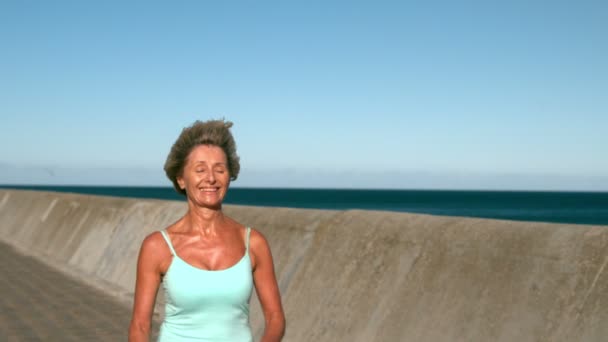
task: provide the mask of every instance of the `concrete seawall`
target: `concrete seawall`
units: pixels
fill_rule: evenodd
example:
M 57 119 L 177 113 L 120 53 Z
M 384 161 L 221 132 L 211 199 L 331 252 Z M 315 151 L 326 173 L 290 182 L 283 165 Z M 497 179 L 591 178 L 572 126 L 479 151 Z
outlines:
M 285 341 L 604 341 L 608 334 L 608 226 L 586 226 L 504 221 L 365 211 L 335 211 L 235 206 L 225 206 L 226 213 L 242 223 L 256 228 L 265 234 L 271 244 L 288 323 Z M 0 239 L 103 288 L 128 302 L 134 289 L 136 259 L 141 240 L 150 232 L 163 228 L 183 215 L 186 208 L 183 202 L 133 199 L 0 189 Z M 263 319 L 255 296 L 252 300 L 252 329 L 258 337 L 263 327 Z

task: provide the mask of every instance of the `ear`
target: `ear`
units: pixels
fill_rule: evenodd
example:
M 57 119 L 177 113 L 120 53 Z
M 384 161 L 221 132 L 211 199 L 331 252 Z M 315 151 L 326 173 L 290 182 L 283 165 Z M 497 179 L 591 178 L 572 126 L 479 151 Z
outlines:
M 182 176 L 178 176 L 176 179 L 178 184 L 180 188 L 180 189 L 184 190 L 185 188 L 185 182 Z

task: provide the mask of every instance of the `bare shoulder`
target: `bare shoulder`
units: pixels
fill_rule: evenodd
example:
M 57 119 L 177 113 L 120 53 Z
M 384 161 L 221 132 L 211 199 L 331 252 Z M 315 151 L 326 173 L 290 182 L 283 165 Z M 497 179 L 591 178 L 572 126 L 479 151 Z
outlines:
M 253 258 L 252 257 L 253 264 L 252 264 L 254 271 L 261 266 L 269 265 L 271 268 L 273 264 L 272 256 L 269 244 L 265 236 L 259 231 L 257 229 L 251 228 L 250 237 L 250 250 L 252 254 Z
M 166 243 L 160 231 L 154 231 L 146 236 L 143 240 L 141 245 L 141 249 L 144 250 L 149 250 L 160 251 Z
M 168 258 L 170 254 L 171 254 L 166 242 L 162 235 L 159 231 L 154 231 L 146 236 L 143 240 L 141 244 L 140 253 L 140 260 L 151 266 L 155 268 L 159 268 L 160 264 Z
M 256 250 L 264 249 L 268 249 L 269 245 L 267 240 L 265 236 L 259 231 L 257 229 L 251 228 L 250 237 L 250 244 L 251 248 L 255 251 Z

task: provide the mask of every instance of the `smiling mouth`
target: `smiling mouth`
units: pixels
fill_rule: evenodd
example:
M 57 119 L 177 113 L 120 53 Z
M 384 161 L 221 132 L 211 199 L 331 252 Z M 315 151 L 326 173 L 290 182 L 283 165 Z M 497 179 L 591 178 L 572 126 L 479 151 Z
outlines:
M 201 189 L 200 190 L 200 191 L 205 192 L 216 192 L 220 189 L 218 188 L 203 188 Z

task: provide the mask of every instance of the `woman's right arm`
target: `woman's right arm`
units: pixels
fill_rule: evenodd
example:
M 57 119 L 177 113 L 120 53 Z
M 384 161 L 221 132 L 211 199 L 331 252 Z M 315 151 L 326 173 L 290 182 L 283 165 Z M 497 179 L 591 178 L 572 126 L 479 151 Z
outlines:
M 162 254 L 162 247 L 160 244 L 164 242 L 160 233 L 156 232 L 147 236 L 142 243 L 138 256 L 136 280 L 132 318 L 129 330 L 129 342 L 149 341 L 151 323 L 157 292 L 161 280 L 160 263 Z

